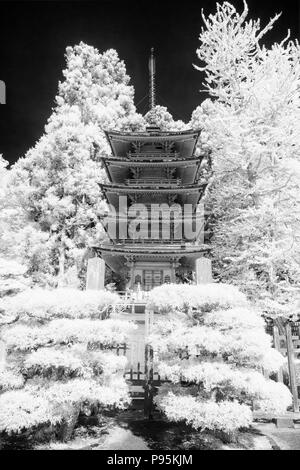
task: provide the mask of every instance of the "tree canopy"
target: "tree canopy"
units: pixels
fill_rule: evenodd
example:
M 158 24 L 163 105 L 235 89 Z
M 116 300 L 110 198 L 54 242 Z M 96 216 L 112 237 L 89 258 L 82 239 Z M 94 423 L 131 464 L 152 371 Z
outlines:
M 125 130 L 137 130 L 143 126 L 143 119 L 136 111 L 133 100 L 135 91 L 130 85 L 124 62 L 120 60 L 115 50 L 109 50 L 101 54 L 93 47 L 81 43 L 76 46 L 66 48 L 66 68 L 63 73 L 64 79 L 59 85 L 56 104 L 45 128 L 45 132 L 33 148 L 15 164 L 11 171 L 10 180 L 6 193 L 6 212 L 2 214 L 9 221 L 10 240 L 14 239 L 13 244 L 21 237 L 24 246 L 23 255 L 31 272 L 43 272 L 47 282 L 58 274 L 61 280 L 68 268 L 75 265 L 80 273 L 86 252 L 91 244 L 105 236 L 99 218 L 106 206 L 99 184 L 106 179 L 100 158 L 103 154 L 109 154 L 110 150 L 103 131 L 110 129 Z M 20 228 L 14 226 L 15 211 L 20 220 L 25 219 Z
M 279 15 L 275 16 L 265 27 L 261 27 L 259 20 L 248 20 L 248 8 L 245 2 L 243 13 L 239 13 L 232 4 L 217 4 L 217 12 L 203 18 L 204 24 L 200 34 L 200 45 L 197 54 L 202 63 L 198 68 L 205 73 L 204 86 L 210 96 L 193 112 L 191 126 L 202 128 L 201 144 L 211 150 L 213 177 L 207 192 L 206 203 L 212 236 L 211 243 L 216 275 L 220 280 L 238 285 L 253 299 L 258 300 L 268 314 L 284 315 L 292 313 L 294 303 L 299 291 L 300 269 L 300 138 L 300 61 L 300 47 L 298 43 L 287 38 L 268 47 L 262 45 L 262 38 L 273 26 Z

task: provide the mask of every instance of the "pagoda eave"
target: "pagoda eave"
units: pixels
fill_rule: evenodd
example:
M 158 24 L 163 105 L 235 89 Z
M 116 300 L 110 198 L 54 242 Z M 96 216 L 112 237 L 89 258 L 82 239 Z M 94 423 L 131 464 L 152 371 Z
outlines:
M 204 156 L 202 155 L 198 157 L 192 157 L 183 159 L 175 158 L 165 158 L 155 159 L 155 156 L 153 159 L 149 158 L 143 160 L 136 158 L 106 157 L 106 156 L 100 158 L 107 166 L 126 167 L 163 167 L 167 166 L 172 167 L 185 167 L 196 166 L 200 164 Z
M 180 246 L 176 247 L 165 245 L 167 246 L 155 246 L 155 251 L 152 244 L 140 247 L 136 245 L 134 246 L 118 246 L 114 243 L 109 245 L 105 245 L 93 247 L 94 251 L 98 253 L 113 270 L 117 272 L 124 268 L 127 260 L 160 261 L 178 261 L 183 265 L 192 269 L 193 269 L 196 259 L 202 256 L 209 251 L 209 247 L 206 245 L 188 246 Z
M 110 138 L 132 142 L 133 140 L 140 139 L 147 139 L 150 141 L 156 140 L 157 137 L 163 140 L 169 140 L 175 138 L 182 139 L 183 136 L 187 138 L 193 136 L 199 137 L 201 129 L 196 130 L 192 129 L 188 129 L 180 131 L 164 131 L 160 130 L 156 132 L 150 131 L 152 132 L 144 131 L 132 132 L 128 132 L 112 130 L 104 130 L 105 135 Z
M 158 168 L 163 170 L 167 168 L 171 175 L 173 172 L 177 172 L 178 177 L 184 185 L 191 184 L 195 184 L 203 156 L 200 157 L 184 159 L 168 160 L 160 159 L 159 161 L 155 160 L 138 160 L 130 161 L 127 159 L 120 159 L 102 157 L 103 166 L 110 182 L 115 185 L 121 185 L 122 187 L 124 181 L 130 179 L 132 173 L 148 172 L 153 170 L 157 171 Z M 141 185 L 142 183 L 137 179 L 136 185 Z M 130 187 L 134 186 L 132 183 Z
M 97 251 L 104 253 L 110 253 L 114 255 L 134 255 L 143 256 L 148 255 L 158 257 L 164 257 L 175 256 L 179 257 L 186 256 L 194 257 L 201 256 L 201 253 L 209 251 L 210 248 L 206 245 L 196 245 L 192 246 L 180 245 L 175 246 L 171 244 L 169 245 L 163 245 L 153 244 L 138 246 L 142 244 L 135 244 L 131 246 L 112 243 L 113 244 L 102 245 L 92 247 Z
M 190 204 L 195 207 L 204 194 L 206 184 L 199 186 L 180 187 L 176 186 L 172 188 L 150 188 L 124 187 L 109 185 L 101 185 L 102 190 L 107 202 L 113 206 L 117 212 L 120 201 L 120 196 L 126 197 L 132 201 L 132 202 L 146 204 L 150 200 L 152 204 L 163 203 L 172 204 L 176 202 L 183 204 Z
M 151 186 L 146 186 L 140 187 L 142 186 L 129 185 L 131 186 L 123 185 L 118 185 L 112 184 L 108 185 L 106 184 L 98 183 L 104 192 L 113 193 L 118 193 L 116 194 L 122 193 L 126 194 L 143 193 L 162 193 L 179 194 L 184 193 L 184 194 L 201 192 L 200 191 L 206 188 L 206 184 L 196 185 L 198 184 L 185 185 L 177 186 L 173 185 L 168 187 L 163 187 L 159 186 L 155 187 Z
M 177 152 L 189 155 L 193 155 L 200 135 L 201 130 L 186 130 L 184 131 L 173 131 L 175 132 L 160 131 L 155 133 L 146 131 L 133 133 L 129 132 L 105 131 L 105 134 L 110 146 L 113 156 L 125 156 L 130 149 L 132 144 L 141 145 L 152 143 L 169 144 L 171 141 Z

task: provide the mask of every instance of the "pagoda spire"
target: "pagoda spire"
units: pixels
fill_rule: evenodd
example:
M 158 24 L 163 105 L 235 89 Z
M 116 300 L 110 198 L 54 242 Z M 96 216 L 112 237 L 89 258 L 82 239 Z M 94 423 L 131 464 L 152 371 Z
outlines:
M 155 62 L 154 49 L 152 46 L 151 51 L 151 53 L 149 59 L 149 102 L 150 110 L 154 108 L 156 104 L 156 94 L 155 75 L 156 71 L 155 70 Z

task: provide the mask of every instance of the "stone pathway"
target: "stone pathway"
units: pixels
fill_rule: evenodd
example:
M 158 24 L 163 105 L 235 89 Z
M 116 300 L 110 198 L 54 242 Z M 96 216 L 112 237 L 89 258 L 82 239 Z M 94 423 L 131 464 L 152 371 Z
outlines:
M 145 441 L 142 437 L 134 435 L 131 430 L 118 426 L 114 426 L 98 445 L 91 447 L 91 450 L 148 450 L 150 449 Z
M 300 428 L 291 429 L 289 428 L 278 428 L 272 423 L 260 423 L 255 426 L 262 434 L 268 437 L 275 448 L 277 447 L 277 450 L 300 450 Z

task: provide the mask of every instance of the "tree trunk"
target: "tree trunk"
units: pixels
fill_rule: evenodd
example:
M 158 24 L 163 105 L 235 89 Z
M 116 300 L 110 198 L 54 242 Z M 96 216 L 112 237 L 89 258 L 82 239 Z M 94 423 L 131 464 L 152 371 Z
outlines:
M 62 285 L 63 280 L 65 272 L 65 248 L 64 237 L 64 233 L 62 233 L 59 250 L 59 263 L 58 282 L 59 286 Z

